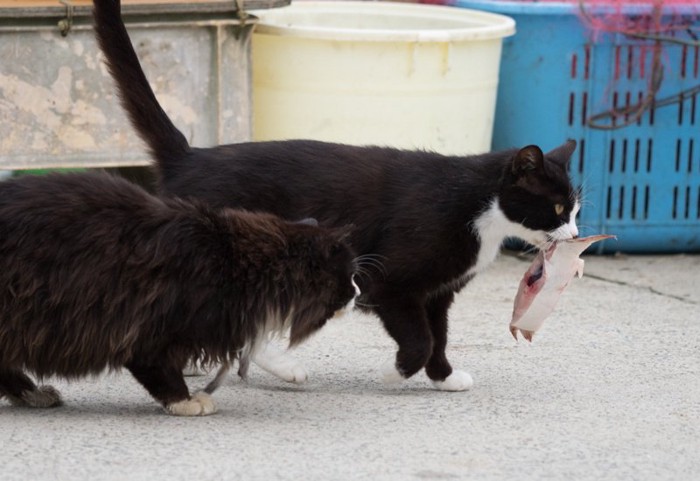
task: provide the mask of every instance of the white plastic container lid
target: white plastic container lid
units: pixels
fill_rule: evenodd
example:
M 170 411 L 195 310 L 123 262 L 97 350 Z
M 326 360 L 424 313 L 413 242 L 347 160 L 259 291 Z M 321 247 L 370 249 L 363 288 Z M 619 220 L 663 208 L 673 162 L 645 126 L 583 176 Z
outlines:
M 253 12 L 261 19 L 256 28 L 255 33 L 317 39 L 350 41 L 394 41 L 443 42 L 502 38 L 515 34 L 515 22 L 511 17 L 469 9 L 430 5 L 359 1 L 295 1 L 291 6 L 277 9 Z

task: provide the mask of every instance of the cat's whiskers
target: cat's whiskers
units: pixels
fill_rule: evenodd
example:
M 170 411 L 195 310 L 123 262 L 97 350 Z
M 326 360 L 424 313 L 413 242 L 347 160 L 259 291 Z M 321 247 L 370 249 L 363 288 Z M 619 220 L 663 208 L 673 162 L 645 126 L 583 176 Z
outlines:
M 580 187 L 575 191 L 574 195 L 578 195 L 578 199 L 581 206 L 591 206 L 594 204 L 587 199 L 590 192 L 588 178 L 584 178 L 581 183 Z
M 356 266 L 355 270 L 355 274 L 361 279 L 363 280 L 367 280 L 371 279 L 371 274 L 367 269 L 362 266 Z
M 357 272 L 369 277 L 371 277 L 371 270 L 375 270 L 381 274 L 384 279 L 387 275 L 387 271 L 381 259 L 386 259 L 385 257 L 377 254 L 366 254 L 356 257 L 354 260 Z
M 364 254 L 357 257 L 356 260 L 360 261 L 367 260 L 371 260 L 377 262 L 381 264 L 382 260 L 386 260 L 388 258 L 387 257 L 379 254 L 369 253 L 368 254 Z
M 364 308 L 368 309 L 372 309 L 378 307 L 378 305 L 376 304 L 371 304 L 362 302 L 356 299 L 355 304 L 356 307 Z

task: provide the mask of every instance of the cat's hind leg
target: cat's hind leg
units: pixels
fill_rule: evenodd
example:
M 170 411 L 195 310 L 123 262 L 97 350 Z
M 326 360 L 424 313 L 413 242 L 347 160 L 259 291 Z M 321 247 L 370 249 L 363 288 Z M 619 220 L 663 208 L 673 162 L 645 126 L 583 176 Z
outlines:
M 446 391 L 463 391 L 468 389 L 474 384 L 471 375 L 464 371 L 453 369 L 447 359 L 445 351 L 447 346 L 448 324 L 448 312 L 455 296 L 451 291 L 432 295 L 426 303 L 426 311 L 434 342 L 432 355 L 425 367 L 426 373 L 436 389 Z
M 305 383 L 308 379 L 308 374 L 303 365 L 288 353 L 277 348 L 267 341 L 261 341 L 251 356 L 254 363 L 264 370 L 285 381 L 298 384 Z
M 62 404 L 60 394 L 56 389 L 51 386 L 38 386 L 25 374 L 19 370 L 5 369 L 0 369 L 0 397 L 6 397 L 12 405 L 26 407 L 46 408 L 58 406 Z
M 229 372 L 231 367 L 231 361 L 225 361 L 221 366 L 214 379 L 210 382 L 207 385 L 203 391 L 206 393 L 211 395 L 223 383 Z
M 164 408 L 169 414 L 181 416 L 203 416 L 212 414 L 216 412 L 216 407 L 210 395 L 204 392 L 199 392 L 191 396 L 183 377 L 181 367 L 167 367 L 150 365 L 132 361 L 125 366 L 129 371 Z

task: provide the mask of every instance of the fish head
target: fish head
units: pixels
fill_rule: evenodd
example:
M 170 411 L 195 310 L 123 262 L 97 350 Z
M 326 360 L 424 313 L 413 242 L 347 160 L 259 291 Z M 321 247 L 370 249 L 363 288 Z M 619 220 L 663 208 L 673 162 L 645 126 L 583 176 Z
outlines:
M 589 247 L 593 244 L 600 241 L 612 238 L 616 240 L 616 236 L 612 235 L 602 234 L 579 238 L 567 239 L 558 243 L 559 245 L 557 255 L 572 261 L 577 258 Z

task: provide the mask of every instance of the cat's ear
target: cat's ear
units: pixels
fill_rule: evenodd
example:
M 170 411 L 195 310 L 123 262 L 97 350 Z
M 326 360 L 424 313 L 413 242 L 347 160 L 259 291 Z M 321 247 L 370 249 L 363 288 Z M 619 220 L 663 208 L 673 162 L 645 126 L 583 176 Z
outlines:
M 576 140 L 570 139 L 565 142 L 565 143 L 549 152 L 546 154 L 547 158 L 560 165 L 568 170 L 569 162 L 570 164 L 571 157 L 576 148 L 577 144 Z
M 541 171 L 544 164 L 544 155 L 541 149 L 535 145 L 529 145 L 519 150 L 512 160 L 512 174 L 519 177 L 535 171 Z

